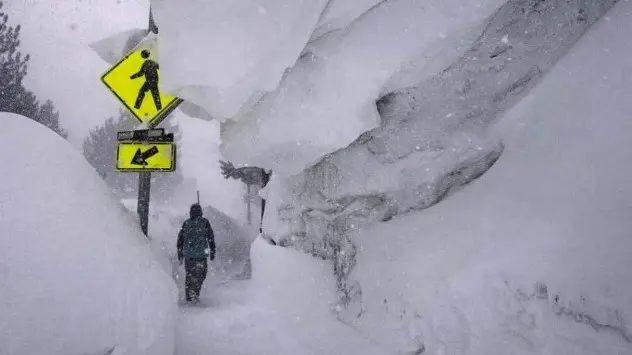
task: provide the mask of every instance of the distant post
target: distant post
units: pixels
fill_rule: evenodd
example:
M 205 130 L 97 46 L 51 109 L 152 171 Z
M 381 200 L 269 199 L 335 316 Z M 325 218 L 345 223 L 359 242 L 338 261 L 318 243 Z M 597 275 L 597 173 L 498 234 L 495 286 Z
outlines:
M 272 171 L 267 171 L 262 168 L 256 167 L 245 167 L 237 168 L 230 162 L 220 161 L 222 173 L 226 179 L 232 178 L 240 180 L 247 185 L 248 196 L 249 194 L 250 196 L 251 186 L 258 186 L 262 188 L 266 186 L 270 179 Z M 262 206 L 261 213 L 262 221 L 265 210 L 265 199 L 262 199 Z M 251 211 L 250 200 L 248 203 L 248 222 L 250 225 Z M 259 225 L 259 231 L 262 232 L 262 223 Z

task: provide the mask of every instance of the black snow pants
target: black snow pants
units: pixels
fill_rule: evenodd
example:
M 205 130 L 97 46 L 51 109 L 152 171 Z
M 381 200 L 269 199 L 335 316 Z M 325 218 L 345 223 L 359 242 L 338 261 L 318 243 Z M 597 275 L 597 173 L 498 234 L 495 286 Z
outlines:
M 186 274 L 185 283 L 185 293 L 187 302 L 198 302 L 202 286 L 207 276 L 207 271 L 208 267 L 206 257 L 201 259 L 185 259 L 185 270 Z

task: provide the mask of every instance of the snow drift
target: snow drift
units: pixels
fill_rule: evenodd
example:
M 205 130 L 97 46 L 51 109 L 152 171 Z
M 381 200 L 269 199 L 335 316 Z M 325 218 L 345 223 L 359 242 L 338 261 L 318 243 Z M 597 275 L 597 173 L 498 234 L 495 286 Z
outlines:
M 116 355 L 160 354 L 172 355 L 177 291 L 168 274 L 164 272 L 139 229 L 138 224 L 109 193 L 106 187 L 89 165 L 67 142 L 34 121 L 14 114 L 1 113 L 3 128 L 0 132 L 0 161 L 5 168 L 0 181 L 0 312 L 0 355 L 45 354 L 57 355 L 80 354 L 103 354 L 112 349 Z
M 331 354 L 363 354 L 368 355 L 389 354 L 386 350 L 375 346 L 371 340 L 338 322 L 332 315 L 332 305 L 336 298 L 334 277 L 331 273 L 331 266 L 321 260 L 315 260 L 308 255 L 298 251 L 271 246 L 262 238 L 257 238 L 252 247 L 253 278 L 250 292 L 256 296 L 252 304 L 266 310 L 267 314 L 265 324 L 269 328 L 266 341 L 270 338 L 278 343 L 275 349 L 268 349 L 269 344 L 252 346 L 252 353 L 289 355 L 300 354 L 310 355 Z M 282 330 L 281 336 L 270 337 L 278 330 Z

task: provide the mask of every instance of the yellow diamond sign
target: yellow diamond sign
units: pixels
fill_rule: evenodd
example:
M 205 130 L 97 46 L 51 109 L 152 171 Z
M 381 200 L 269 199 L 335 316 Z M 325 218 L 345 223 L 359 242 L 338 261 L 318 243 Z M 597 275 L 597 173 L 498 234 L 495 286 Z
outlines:
M 118 99 L 134 116 L 141 123 L 148 123 L 150 127 L 155 127 L 183 101 L 179 98 L 166 94 L 160 89 L 159 80 L 159 65 L 157 59 L 157 49 L 153 41 L 145 41 L 102 75 L 101 80 Z
M 172 142 L 119 142 L 117 148 L 117 156 L 116 169 L 122 172 L 171 172 L 175 170 L 176 166 L 176 145 Z

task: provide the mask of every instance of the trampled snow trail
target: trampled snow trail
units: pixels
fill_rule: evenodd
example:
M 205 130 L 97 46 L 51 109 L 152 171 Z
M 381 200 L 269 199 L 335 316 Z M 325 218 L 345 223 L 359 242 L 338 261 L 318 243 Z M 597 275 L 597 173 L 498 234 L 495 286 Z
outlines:
M 276 268 L 274 257 L 287 262 L 281 255 L 290 254 L 305 263 L 291 270 L 309 270 L 311 266 L 305 262 L 312 257 L 278 247 L 259 244 L 257 250 L 253 250 L 253 280 L 236 279 L 233 275 L 240 267 L 229 265 L 222 259 L 212 262 L 209 267 L 209 274 L 202 291 L 200 306 L 181 306 L 179 310 L 176 331 L 176 355 L 208 355 L 212 354 L 233 355 L 245 355 L 348 354 L 359 353 L 365 355 L 382 354 L 387 353 L 371 341 L 336 320 L 335 316 L 327 313 L 319 302 L 314 302 L 313 297 L 320 298 L 318 290 L 304 285 L 288 276 L 293 272 L 288 273 Z M 276 270 L 275 275 L 282 279 L 287 288 L 301 288 L 303 293 L 287 299 L 270 293 L 268 280 L 273 281 L 270 275 L 271 270 Z M 177 282 L 180 289 L 180 298 L 183 298 L 182 266 L 179 266 Z M 270 296 L 283 303 L 282 311 L 270 304 Z M 302 309 L 304 303 L 309 304 L 310 312 L 295 312 L 297 306 Z M 299 274 L 302 280 L 312 279 L 306 274 Z M 266 265 L 259 264 L 265 259 Z M 312 310 L 317 314 L 309 314 Z
M 227 282 L 216 282 L 210 274 L 210 279 L 206 283 L 201 299 L 201 305 L 194 307 L 181 307 L 178 318 L 178 326 L 176 332 L 176 355 L 241 354 L 278 354 L 283 347 L 281 333 L 271 320 L 270 314 L 256 304 L 256 294 L 252 289 L 250 280 L 234 280 Z
M 218 246 L 218 257 L 209 263 L 208 276 L 203 286 L 200 306 L 187 306 L 181 301 L 178 314 L 176 330 L 176 355 L 241 354 L 278 354 L 281 347 L 278 328 L 273 325 L 270 314 L 258 302 L 257 294 L 250 279 L 238 279 L 247 256 L 248 249 L 243 247 L 242 243 L 235 243 L 226 235 L 228 227 L 221 224 L 207 208 L 206 215 L 213 220 Z M 174 264 L 174 278 L 180 291 L 180 300 L 184 299 L 184 269 L 182 265 Z

